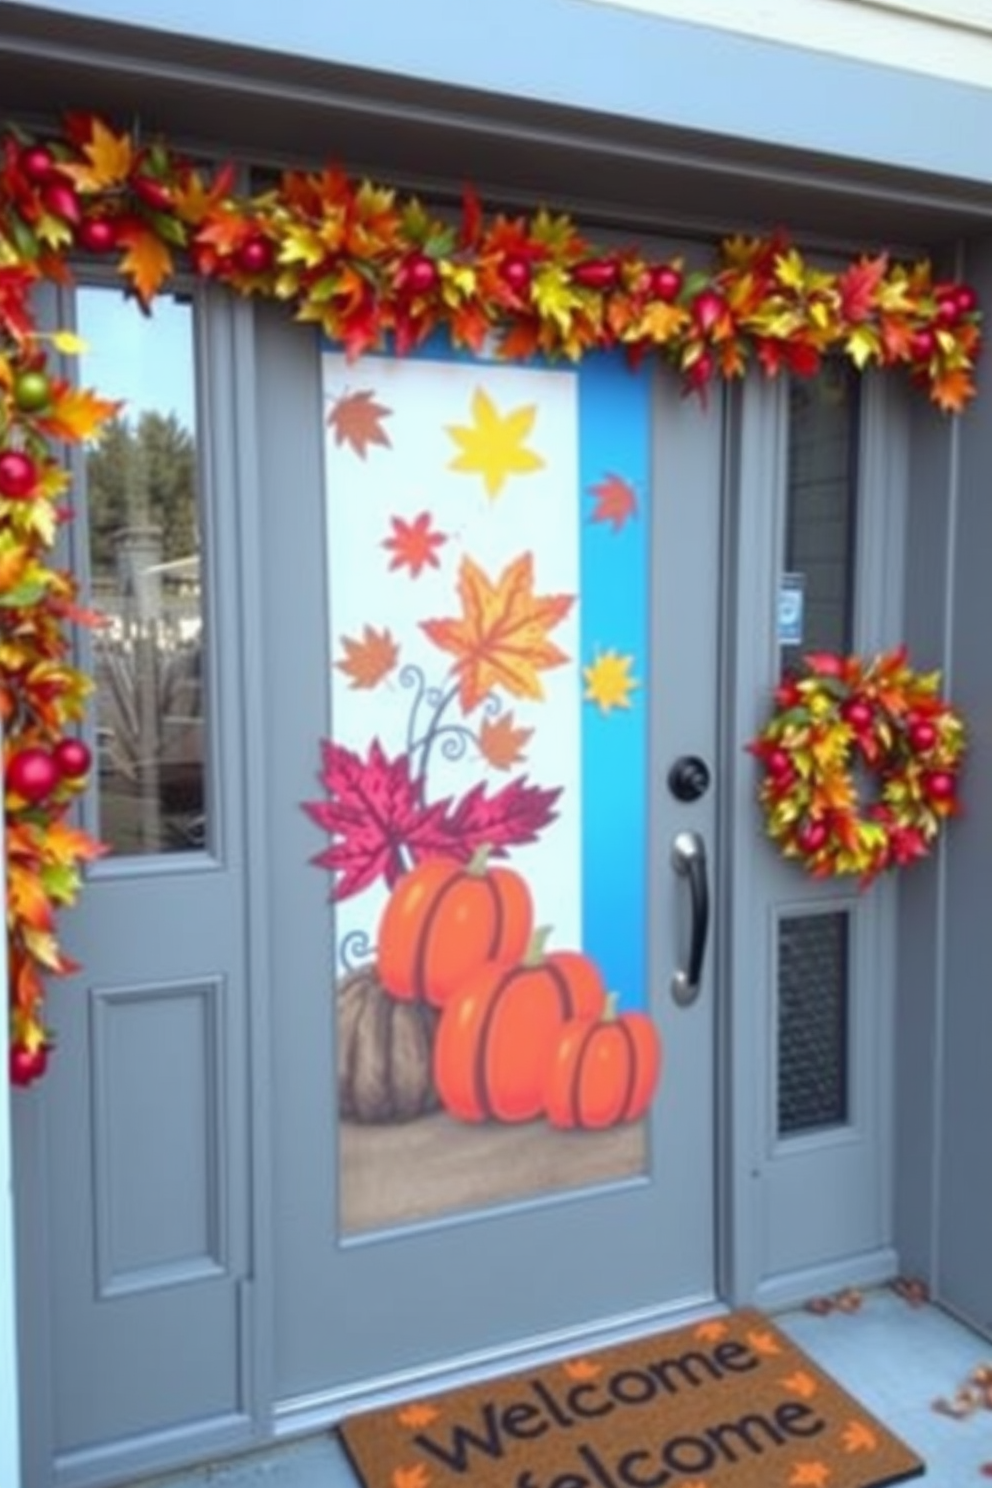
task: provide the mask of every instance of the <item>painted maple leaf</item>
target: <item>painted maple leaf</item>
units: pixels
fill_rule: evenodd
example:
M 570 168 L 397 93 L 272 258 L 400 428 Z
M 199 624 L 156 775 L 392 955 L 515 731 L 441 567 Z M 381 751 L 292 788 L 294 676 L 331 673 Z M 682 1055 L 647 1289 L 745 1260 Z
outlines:
M 396 515 L 391 518 L 392 534 L 382 541 L 382 547 L 393 553 L 389 568 L 394 570 L 407 567 L 412 578 L 418 577 L 425 566 L 440 568 L 437 550 L 448 541 L 447 535 L 432 527 L 432 518 L 429 512 L 423 511 L 411 523 Z
M 589 492 L 597 503 L 589 520 L 594 523 L 610 523 L 614 533 L 621 531 L 626 522 L 637 515 L 638 507 L 636 495 L 630 483 L 615 474 L 610 473 L 597 485 L 591 486 Z
M 484 783 L 477 784 L 452 808 L 450 802 L 446 803 L 446 815 L 441 825 L 447 854 L 468 863 L 480 848 L 488 848 L 493 858 L 504 857 L 508 846 L 521 846 L 537 840 L 540 832 L 558 816 L 554 808 L 561 794 L 560 788 L 543 789 L 527 783 L 526 777 L 519 777 L 489 797 Z M 419 845 L 414 849 L 417 857 L 425 855 Z
M 849 1422 L 843 1433 L 843 1442 L 845 1451 L 849 1453 L 874 1451 L 878 1444 L 876 1434 L 866 1422 L 855 1420 Z
M 809 1461 L 798 1464 L 788 1481 L 791 1488 L 824 1488 L 831 1476 L 830 1469 L 821 1461 Z
M 345 658 L 334 663 L 335 668 L 350 677 L 352 689 L 370 689 L 376 687 L 396 666 L 399 654 L 399 646 L 394 640 L 389 629 L 377 630 L 366 623 L 360 640 L 344 635 L 341 639 L 345 652 Z
M 376 402 L 374 392 L 370 390 L 362 390 L 353 393 L 342 395 L 334 404 L 327 415 L 326 424 L 334 430 L 335 442 L 338 446 L 346 445 L 364 461 L 370 444 L 391 448 L 391 440 L 382 425 L 382 420 L 391 415 L 392 410 Z
M 479 736 L 479 748 L 488 763 L 495 769 L 506 770 L 524 759 L 523 749 L 533 735 L 534 729 L 515 727 L 512 712 L 508 711 L 495 720 L 485 719 L 481 726 Z
M 508 564 L 494 583 L 468 555 L 463 558 L 459 571 L 458 592 L 463 608 L 459 617 L 421 621 L 421 628 L 436 646 L 454 656 L 453 670 L 458 680 L 461 708 L 468 715 L 493 689 L 501 687 L 514 696 L 542 700 L 544 693 L 539 673 L 567 662 L 568 656 L 548 639 L 548 633 L 566 617 L 574 602 L 574 595 L 535 596 L 532 553 L 526 552 Z
M 584 699 L 596 703 L 605 716 L 617 708 L 627 709 L 631 708 L 631 693 L 640 686 L 640 682 L 629 674 L 634 662 L 633 655 L 621 655 L 613 651 L 607 651 L 598 656 L 593 663 L 583 668 L 583 676 L 586 684 Z
M 816 1394 L 818 1386 L 815 1377 L 803 1370 L 799 1370 L 787 1377 L 783 1378 L 781 1382 L 784 1389 L 804 1399 L 810 1399 Z
M 429 1426 L 438 1418 L 440 1413 L 436 1407 L 424 1404 L 412 1404 L 398 1411 L 397 1418 L 401 1425 L 410 1429 L 419 1429 Z
M 335 874 L 331 898 L 338 903 L 382 879 L 391 889 L 404 871 L 421 856 L 440 855 L 451 850 L 445 821 L 450 800 L 425 805 L 420 783 L 411 776 L 409 756 L 404 754 L 391 761 L 376 738 L 366 759 L 332 740 L 323 743 L 321 778 L 329 798 L 325 801 L 304 803 L 307 814 L 333 837 L 332 845 L 311 861 Z
M 544 467 L 545 459 L 524 445 L 536 419 L 536 405 L 522 405 L 502 416 L 484 388 L 476 388 L 472 401 L 472 424 L 465 426 L 452 424 L 446 429 L 460 451 L 449 463 L 450 469 L 464 473 L 481 475 L 489 498 L 497 497 L 510 475 L 532 473 Z

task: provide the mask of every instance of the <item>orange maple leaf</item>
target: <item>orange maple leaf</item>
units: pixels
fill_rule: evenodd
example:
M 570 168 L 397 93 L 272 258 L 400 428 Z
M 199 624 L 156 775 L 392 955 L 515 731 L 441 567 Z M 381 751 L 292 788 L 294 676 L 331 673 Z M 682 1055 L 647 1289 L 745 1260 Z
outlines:
M 391 441 L 382 426 L 382 420 L 391 415 L 392 410 L 376 402 L 373 390 L 363 390 L 340 397 L 327 415 L 327 423 L 334 431 L 336 445 L 346 444 L 361 458 L 365 460 L 369 444 L 391 447 Z
M 121 271 L 129 278 L 143 306 L 147 309 L 164 281 L 172 271 L 173 262 L 170 250 L 154 232 L 135 220 L 122 225 L 119 231 L 119 240 L 126 247 L 120 263 Z
M 211 180 L 206 181 L 197 170 L 189 170 L 173 187 L 173 200 L 176 212 L 180 219 L 191 226 L 199 226 L 220 203 L 230 196 L 235 180 L 234 165 L 228 164 L 221 168 Z
M 448 540 L 447 535 L 432 528 L 432 518 L 429 512 L 423 511 L 411 523 L 398 516 L 391 517 L 392 534 L 382 542 L 382 546 L 394 554 L 389 566 L 391 570 L 407 567 L 412 578 L 417 578 L 425 566 L 440 567 L 436 550 Z
M 877 1446 L 877 1436 L 868 1424 L 862 1421 L 852 1420 L 847 1426 L 843 1434 L 843 1442 L 845 1450 L 849 1453 L 864 1451 L 870 1452 L 875 1450 Z
M 370 689 L 376 687 L 396 666 L 399 654 L 399 646 L 394 640 L 389 629 L 377 630 L 366 624 L 361 639 L 342 636 L 345 658 L 335 663 L 335 667 L 350 678 L 352 687 L 358 689 Z
M 438 1418 L 440 1413 L 436 1407 L 424 1404 L 411 1404 L 398 1412 L 397 1418 L 402 1425 L 411 1429 L 418 1429 L 430 1425 Z
M 699 1324 L 695 1330 L 695 1336 L 702 1341 L 708 1343 L 717 1343 L 726 1337 L 728 1332 L 727 1324 L 717 1319 Z
M 115 134 L 97 117 L 89 121 L 91 129 L 89 141 L 82 147 L 85 163 L 60 163 L 59 170 L 70 177 L 78 189 L 85 191 L 97 191 L 123 184 L 128 178 L 134 159 L 132 142 L 127 134 Z
M 888 259 L 884 254 L 874 258 L 863 257 L 839 276 L 837 285 L 841 298 L 843 314 L 849 323 L 859 323 L 869 318 L 875 306 L 877 293 L 888 269 Z
M 610 472 L 600 483 L 589 488 L 589 493 L 595 498 L 596 506 L 590 518 L 592 523 L 610 523 L 614 533 L 619 532 L 628 520 L 637 515 L 638 507 L 636 495 L 630 483 Z
M 499 770 L 507 770 L 524 758 L 523 750 L 535 730 L 528 728 L 518 728 L 513 725 L 513 713 L 508 711 L 494 721 L 487 718 L 481 726 L 479 737 L 479 748 L 490 765 Z
M 753 1329 L 747 1335 L 748 1342 L 757 1353 L 773 1357 L 781 1352 L 781 1346 L 773 1334 L 765 1330 Z
M 830 1471 L 826 1464 L 820 1461 L 811 1461 L 798 1464 L 789 1480 L 790 1488 L 823 1488 L 831 1476 Z
M 563 1367 L 568 1378 L 577 1381 L 588 1381 L 596 1378 L 602 1373 L 602 1366 L 594 1363 L 590 1360 L 579 1359 L 566 1362 Z
M 816 1394 L 818 1386 L 815 1377 L 802 1369 L 782 1379 L 781 1383 L 785 1389 L 803 1399 L 810 1399 Z
M 954 369 L 940 374 L 933 379 L 930 394 L 932 401 L 945 412 L 960 412 L 968 401 L 974 397 L 976 392 L 973 378 L 966 369 Z
M 533 554 L 526 552 L 506 566 L 495 584 L 469 556 L 463 558 L 459 573 L 458 590 L 463 612 L 459 617 L 423 621 L 420 626 L 435 645 L 454 656 L 453 670 L 458 678 L 461 708 L 467 715 L 497 686 L 516 696 L 543 700 L 544 694 L 539 672 L 566 663 L 569 657 L 548 639 L 546 634 L 566 617 L 575 601 L 572 595 L 534 596 Z
M 102 424 L 119 412 L 123 405 L 121 401 L 102 398 L 89 389 L 66 386 L 60 388 L 52 410 L 40 422 L 45 432 L 55 438 L 73 442 L 82 442 L 92 437 Z
M 55 925 L 53 906 L 37 875 L 15 863 L 9 863 L 7 871 L 7 893 L 8 915 L 38 931 L 52 933 Z
M 430 1475 L 423 1465 L 419 1464 L 409 1468 L 399 1467 L 393 1471 L 391 1481 L 394 1488 L 426 1488 L 431 1480 Z

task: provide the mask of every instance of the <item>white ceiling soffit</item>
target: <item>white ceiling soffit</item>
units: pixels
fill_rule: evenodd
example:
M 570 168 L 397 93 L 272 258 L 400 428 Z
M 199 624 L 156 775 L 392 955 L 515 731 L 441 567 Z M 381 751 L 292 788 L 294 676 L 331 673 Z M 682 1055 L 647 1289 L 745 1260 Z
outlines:
M 912 71 L 992 89 L 992 0 L 754 0 L 750 4 L 737 0 L 576 0 L 576 3 L 606 5 L 644 12 L 660 17 L 724 29 L 744 35 Z

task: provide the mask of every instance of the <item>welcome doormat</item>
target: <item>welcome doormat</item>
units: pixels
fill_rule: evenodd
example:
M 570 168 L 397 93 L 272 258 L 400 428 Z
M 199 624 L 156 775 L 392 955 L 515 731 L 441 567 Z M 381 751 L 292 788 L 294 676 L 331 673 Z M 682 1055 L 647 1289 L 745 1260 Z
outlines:
M 364 1488 L 882 1488 L 921 1475 L 925 1464 L 759 1312 L 741 1312 L 422 1400 L 351 1417 L 338 1430 Z

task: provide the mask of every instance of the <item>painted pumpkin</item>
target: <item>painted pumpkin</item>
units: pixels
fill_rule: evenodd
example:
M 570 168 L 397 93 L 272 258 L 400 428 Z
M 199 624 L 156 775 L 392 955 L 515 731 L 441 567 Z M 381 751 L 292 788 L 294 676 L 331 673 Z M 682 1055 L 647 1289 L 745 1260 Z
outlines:
M 432 1053 L 439 1013 L 425 1003 L 401 1003 L 384 991 L 374 967 L 354 971 L 341 982 L 337 995 L 337 1084 L 340 1116 L 363 1123 L 403 1122 L 435 1109 L 439 1104 L 432 1077 Z
M 570 1021 L 564 1028 L 548 1068 L 545 1096 L 547 1117 L 555 1127 L 601 1129 L 636 1120 L 645 1114 L 655 1093 L 662 1070 L 662 1043 L 652 1019 L 643 1012 L 627 1012 L 617 1015 L 612 997 L 600 1019 L 583 1018 Z
M 380 975 L 385 989 L 396 998 L 425 1000 L 441 1008 L 472 972 L 489 960 L 517 960 L 524 954 L 534 925 L 531 894 L 524 880 L 510 867 L 489 867 L 487 851 L 478 853 L 468 865 L 445 856 L 423 861 L 404 875 L 395 886 L 387 902 L 378 930 L 377 952 Z
M 543 1113 L 548 1067 L 565 1026 L 574 1018 L 597 1020 L 606 1005 L 606 991 L 596 965 L 584 954 L 567 950 L 544 955 L 545 932 L 538 932 L 523 960 L 485 963 L 450 1000 L 442 1012 L 434 1053 L 434 1079 L 441 1101 L 448 1113 L 469 1122 L 493 1118 L 506 1122 L 529 1121 Z

